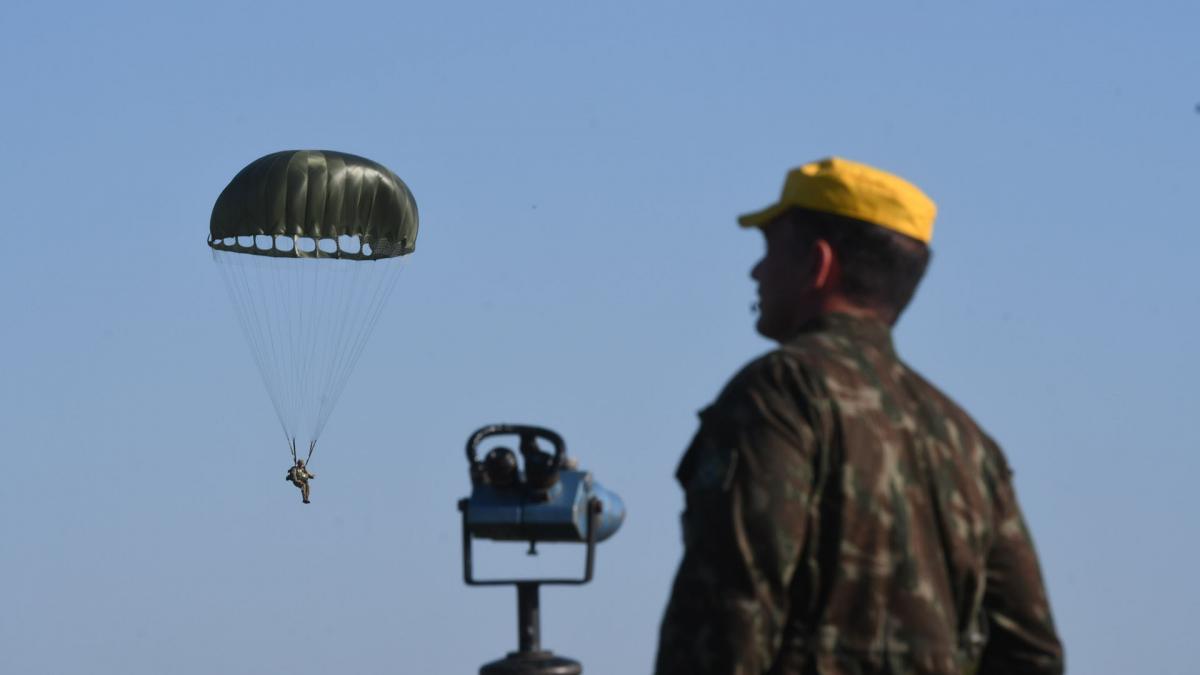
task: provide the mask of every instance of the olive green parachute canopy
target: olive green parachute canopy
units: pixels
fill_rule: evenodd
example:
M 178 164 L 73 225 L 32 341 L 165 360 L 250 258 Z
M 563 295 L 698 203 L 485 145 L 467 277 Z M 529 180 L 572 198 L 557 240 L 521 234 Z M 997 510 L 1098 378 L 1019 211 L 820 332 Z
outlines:
M 331 151 L 301 150 L 272 153 L 256 160 L 240 171 L 218 197 L 211 214 L 209 244 L 213 249 L 273 257 L 358 259 L 365 260 L 402 256 L 414 251 L 418 227 L 418 212 L 414 198 L 404 182 L 386 167 L 367 159 L 350 154 Z

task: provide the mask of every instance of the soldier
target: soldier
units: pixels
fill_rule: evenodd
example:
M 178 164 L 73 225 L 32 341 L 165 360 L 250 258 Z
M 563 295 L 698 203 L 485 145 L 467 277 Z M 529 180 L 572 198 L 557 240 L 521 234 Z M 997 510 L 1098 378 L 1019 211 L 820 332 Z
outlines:
M 656 675 L 692 675 L 1043 674 L 1062 673 L 1063 657 L 1033 546 L 1016 500 L 1008 464 L 998 445 L 959 407 L 897 357 L 890 330 L 909 301 L 927 265 L 935 206 L 918 188 L 891 174 L 838 158 L 828 158 L 789 172 L 779 203 L 739 219 L 742 226 L 762 229 L 767 251 L 751 272 L 760 294 L 757 330 L 780 346 L 744 367 L 700 416 L 700 425 L 676 472 L 687 496 L 683 523 L 685 550 L 661 627 Z
M 310 492 L 309 480 L 314 479 L 316 475 L 307 470 L 304 460 L 296 458 L 294 466 L 290 467 L 286 475 L 285 479 L 300 489 L 302 494 L 303 503 L 308 504 Z

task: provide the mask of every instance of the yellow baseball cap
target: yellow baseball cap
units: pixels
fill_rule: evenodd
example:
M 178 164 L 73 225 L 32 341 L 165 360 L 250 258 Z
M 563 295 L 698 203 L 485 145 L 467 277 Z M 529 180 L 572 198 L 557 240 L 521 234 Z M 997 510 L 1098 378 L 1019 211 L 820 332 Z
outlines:
M 916 186 L 895 175 L 867 165 L 832 156 L 789 170 L 779 202 L 762 210 L 740 216 L 738 220 L 742 227 L 763 227 L 794 207 L 833 214 L 868 222 L 919 240 L 927 244 L 931 241 L 936 210 L 936 204 Z

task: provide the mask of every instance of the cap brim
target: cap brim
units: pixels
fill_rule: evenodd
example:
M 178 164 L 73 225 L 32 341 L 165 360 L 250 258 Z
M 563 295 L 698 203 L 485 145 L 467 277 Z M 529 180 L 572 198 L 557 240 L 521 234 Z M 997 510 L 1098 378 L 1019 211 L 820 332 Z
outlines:
M 755 227 L 760 228 L 770 223 L 783 214 L 790 208 L 786 205 L 777 203 L 762 210 L 742 215 L 738 217 L 738 222 L 741 227 L 748 228 Z

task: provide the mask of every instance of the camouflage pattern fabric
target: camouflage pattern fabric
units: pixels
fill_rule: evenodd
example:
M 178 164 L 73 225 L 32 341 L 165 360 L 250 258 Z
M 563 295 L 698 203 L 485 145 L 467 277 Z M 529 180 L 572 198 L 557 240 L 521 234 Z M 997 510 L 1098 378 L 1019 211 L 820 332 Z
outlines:
M 676 474 L 687 494 L 683 523 L 685 552 L 662 624 L 656 675 L 837 675 L 1050 674 L 1063 672 L 1063 657 L 1035 553 L 1011 484 L 1012 473 L 1001 450 L 960 408 L 898 359 L 886 324 L 835 313 L 818 319 L 797 337 L 746 366 L 700 416 L 701 425 Z
M 297 466 L 292 466 L 288 471 L 285 479 L 291 482 L 298 487 L 300 487 L 310 479 L 315 478 L 315 474 L 310 473 L 307 469 Z
M 285 478 L 301 490 L 303 503 L 309 503 L 310 499 L 310 489 L 309 480 L 315 478 L 315 474 L 308 471 L 307 468 L 299 465 L 294 465 L 289 469 Z

